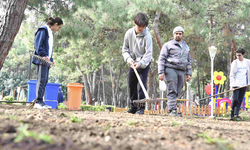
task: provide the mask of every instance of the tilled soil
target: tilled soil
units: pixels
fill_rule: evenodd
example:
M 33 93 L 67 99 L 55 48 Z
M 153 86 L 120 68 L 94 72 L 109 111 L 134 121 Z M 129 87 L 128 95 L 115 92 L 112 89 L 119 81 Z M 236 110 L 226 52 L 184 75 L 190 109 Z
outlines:
M 239 150 L 250 149 L 250 121 L 245 121 L 235 122 L 228 119 L 210 119 L 207 117 L 192 117 L 188 116 L 180 117 L 172 117 L 164 115 L 137 115 L 121 113 L 79 111 L 57 110 L 51 109 L 47 110 L 29 109 L 24 106 L 0 104 L 0 149 L 7 150 L 75 150 L 144 150 L 148 149 L 152 150 L 177 149 L 183 150 L 196 149 L 200 150 L 215 149 L 235 149 Z M 38 138 L 42 135 L 47 135 L 51 140 L 45 140 L 49 138 Z M 249 117 L 250 113 L 243 114 Z M 20 129 L 26 126 L 27 130 Z M 30 132 L 36 135 L 31 137 Z M 17 141 L 19 136 L 23 137 Z M 77 118 L 82 120 L 77 121 Z M 71 117 L 77 117 L 74 119 Z

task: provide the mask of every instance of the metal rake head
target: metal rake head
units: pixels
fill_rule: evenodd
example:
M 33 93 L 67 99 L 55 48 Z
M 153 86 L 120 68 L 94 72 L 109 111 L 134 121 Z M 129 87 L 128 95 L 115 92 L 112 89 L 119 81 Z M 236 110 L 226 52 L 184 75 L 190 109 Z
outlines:
M 54 65 L 53 64 L 52 62 L 47 60 L 45 57 L 41 57 L 37 55 L 31 54 L 33 58 L 33 60 L 39 60 L 42 64 L 50 67 Z

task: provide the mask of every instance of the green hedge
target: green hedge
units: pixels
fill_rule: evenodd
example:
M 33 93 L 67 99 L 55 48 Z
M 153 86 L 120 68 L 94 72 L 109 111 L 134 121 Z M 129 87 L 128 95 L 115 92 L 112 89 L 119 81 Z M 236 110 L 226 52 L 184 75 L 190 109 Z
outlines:
M 101 111 L 105 111 L 105 107 L 111 107 L 111 111 L 113 112 L 114 110 L 114 106 L 110 105 L 106 105 L 96 106 L 86 105 L 82 105 L 81 108 L 82 110 L 91 111 L 95 111 L 100 112 Z
M 10 102 L 14 101 L 14 100 L 13 96 L 5 96 L 3 99 L 3 101 L 10 101 Z M 11 103 L 5 102 L 8 104 L 13 104 Z

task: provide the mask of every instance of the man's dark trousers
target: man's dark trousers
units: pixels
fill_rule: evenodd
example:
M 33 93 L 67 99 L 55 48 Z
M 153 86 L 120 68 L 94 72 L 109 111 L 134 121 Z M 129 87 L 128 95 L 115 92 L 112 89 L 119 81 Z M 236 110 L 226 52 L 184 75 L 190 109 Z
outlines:
M 246 88 L 246 87 L 238 89 L 234 91 L 233 92 L 233 98 L 232 102 L 231 107 L 234 112 L 234 115 L 239 115 L 240 108 L 244 97 L 245 96 Z M 238 87 L 233 87 L 236 88 Z
M 133 103 L 133 100 L 138 100 L 138 80 L 134 71 L 133 68 L 130 67 L 129 74 L 129 83 L 130 93 L 131 103 L 131 107 L 132 109 L 136 109 L 136 107 L 139 111 L 139 109 L 145 109 L 145 106 L 139 106 L 138 109 Z M 150 64 L 145 68 L 144 69 L 138 68 L 137 71 L 140 77 L 145 88 L 146 90 L 147 88 L 147 78 L 150 67 Z M 140 85 L 139 88 L 139 100 L 144 99 L 145 97 L 145 96 L 141 87 Z
M 49 68 L 48 66 L 40 64 L 41 65 L 37 65 L 37 77 L 36 92 L 37 100 L 38 100 L 42 101 L 45 93 L 45 88 L 48 82 Z

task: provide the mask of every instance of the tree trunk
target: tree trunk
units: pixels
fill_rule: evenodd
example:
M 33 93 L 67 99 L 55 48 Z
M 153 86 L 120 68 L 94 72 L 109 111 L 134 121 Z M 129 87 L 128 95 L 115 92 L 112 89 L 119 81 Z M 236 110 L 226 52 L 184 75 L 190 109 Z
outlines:
M 77 66 L 78 72 L 79 70 L 81 74 L 82 74 L 84 82 L 85 95 L 86 99 L 86 104 L 87 104 L 91 105 L 92 101 L 91 95 L 88 84 L 87 78 L 84 72 L 82 71 L 81 70 L 80 66 L 78 62 L 74 62 L 76 63 L 76 68 Z M 77 55 L 76 57 L 78 57 Z
M 119 101 L 119 104 L 120 104 L 121 104 L 121 99 L 119 97 L 119 83 L 120 77 L 122 73 L 122 69 L 120 69 L 117 79 L 116 83 L 115 96 L 117 97 L 117 101 Z M 119 105 L 119 107 L 121 106 Z
M 116 104 L 115 93 L 115 85 L 112 73 L 112 63 L 110 60 L 109 64 L 110 62 L 110 75 L 112 86 L 112 98 L 113 104 L 116 108 Z
M 100 86 L 101 80 L 101 78 L 98 83 L 98 85 L 97 98 L 98 104 L 101 105 L 101 101 L 100 92 L 100 88 L 101 84 Z
M 235 41 L 233 38 L 230 43 L 231 43 L 231 58 L 230 62 L 231 62 L 236 58 L 234 54 L 236 50 L 236 46 Z M 232 35 L 232 32 L 231 32 L 227 23 L 224 23 L 227 34 L 228 35 Z
M 1 4 L 2 10 L 5 12 L 0 12 L 5 15 L 1 16 L 0 17 L 0 71 L 2 67 L 6 57 L 8 55 L 9 51 L 11 48 L 15 37 L 19 30 L 23 19 L 24 13 L 25 10 L 28 2 L 28 0 L 10 0 L 6 1 L 6 7 Z
M 153 29 L 155 38 L 159 49 L 160 51 L 162 47 L 162 42 L 159 32 L 158 27 L 159 19 L 161 14 L 162 13 L 156 12 L 153 24 Z
M 198 66 L 197 77 L 197 81 L 198 95 L 199 99 L 201 99 L 200 86 L 199 73 L 199 64 Z
M 102 71 L 101 75 L 102 79 L 101 82 L 102 80 L 103 90 L 103 103 L 106 104 L 107 104 L 105 96 L 105 89 L 104 80 L 105 82 L 104 77 L 104 66 L 102 63 L 102 68 L 101 72 Z
M 226 82 L 226 89 L 230 89 L 230 84 L 229 86 L 230 81 L 229 83 L 230 77 L 229 79 L 230 73 L 230 65 L 231 67 L 230 55 L 231 43 L 229 39 L 228 41 L 229 45 L 227 49 L 228 53 L 227 54 L 227 71 L 228 69 L 227 76 L 227 81 L 229 82 Z M 226 95 L 226 97 L 230 98 L 229 97 L 229 92 L 227 92 Z
M 93 72 L 92 85 L 92 99 L 93 97 L 96 101 L 96 86 L 97 84 L 96 83 L 97 71 L 95 71 Z

